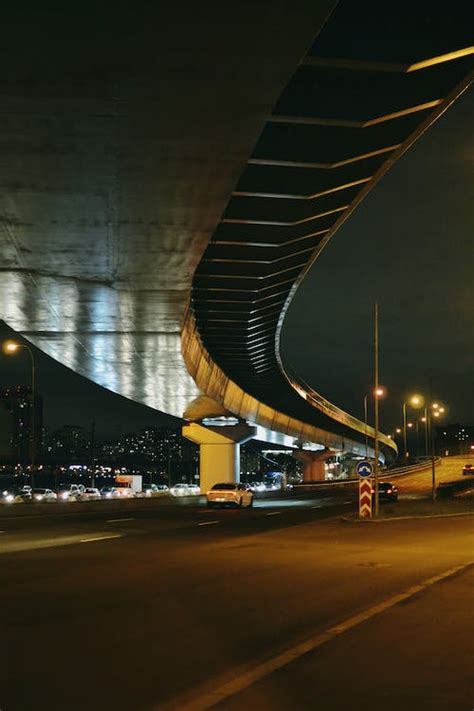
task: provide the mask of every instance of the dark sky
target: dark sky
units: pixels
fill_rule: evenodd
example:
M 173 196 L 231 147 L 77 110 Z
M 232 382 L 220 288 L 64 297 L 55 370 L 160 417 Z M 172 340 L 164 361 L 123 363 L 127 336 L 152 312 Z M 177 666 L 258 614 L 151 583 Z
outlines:
M 474 172 L 474 142 L 472 130 L 474 114 L 474 92 L 471 88 L 415 145 L 387 174 L 333 238 L 300 287 L 289 310 L 283 330 L 283 353 L 286 363 L 321 393 L 356 416 L 363 417 L 363 400 L 372 376 L 372 319 L 374 300 L 379 300 L 380 320 L 380 380 L 388 387 L 388 396 L 382 407 L 382 425 L 387 433 L 400 422 L 403 397 L 414 391 L 429 393 L 429 378 L 433 377 L 434 395 L 448 406 L 448 421 L 474 422 Z
M 380 310 L 380 380 L 388 387 L 388 397 L 382 407 L 382 428 L 389 433 L 400 421 L 403 398 L 414 390 L 428 393 L 429 377 L 433 378 L 435 395 L 448 406 L 448 421 L 474 422 L 474 321 L 473 172 L 474 148 L 472 135 L 474 91 L 465 94 L 383 179 L 331 241 L 297 292 L 283 328 L 283 355 L 288 365 L 330 400 L 362 419 L 363 399 L 371 381 L 372 355 L 371 349 L 373 300 L 378 299 Z M 178 421 L 113 394 L 83 379 L 44 355 L 38 354 L 38 389 L 45 397 L 45 420 L 50 429 L 65 423 L 88 425 L 96 419 L 98 437 L 146 426 L 174 423 Z M 29 373 L 27 357 L 10 357 L 0 354 L 0 386 L 27 381 Z M 0 325 L 1 339 L 9 332 Z
M 89 428 L 94 420 L 96 427 L 96 437 L 100 439 L 118 435 L 122 432 L 134 431 L 147 426 L 163 426 L 180 427 L 180 420 L 154 410 L 113 393 L 93 383 L 60 364 L 34 347 L 37 372 L 37 389 L 44 397 L 44 423 L 51 431 L 65 424 L 76 424 Z M 29 357 L 24 349 L 14 356 L 5 355 L 0 349 L 0 387 L 16 384 L 31 385 L 31 369 Z M 0 320 L 0 340 L 13 337 L 19 338 Z

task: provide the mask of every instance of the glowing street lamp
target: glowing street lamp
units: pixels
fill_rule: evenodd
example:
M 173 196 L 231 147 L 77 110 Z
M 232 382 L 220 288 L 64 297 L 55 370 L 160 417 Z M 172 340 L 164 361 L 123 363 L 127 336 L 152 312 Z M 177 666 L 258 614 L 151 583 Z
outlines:
M 365 430 L 365 457 L 368 458 L 368 399 L 369 395 L 367 393 L 364 397 L 364 408 Z M 387 395 L 387 389 L 383 386 L 378 385 L 372 392 L 372 394 L 375 400 L 379 400 Z
M 34 488 L 35 445 L 35 400 L 36 382 L 35 363 L 33 351 L 27 344 L 21 343 L 10 339 L 3 342 L 2 347 L 3 352 L 8 355 L 14 355 L 22 348 L 28 351 L 31 363 L 31 399 L 30 444 L 31 480 L 32 485 Z
M 403 411 L 403 423 L 404 445 L 404 460 L 406 461 L 408 454 L 407 447 L 407 416 L 406 412 L 407 404 L 416 409 L 421 408 L 424 404 L 424 397 L 418 394 L 414 394 L 406 401 L 403 404 L 402 413 Z M 412 427 L 412 424 L 409 424 L 408 427 Z

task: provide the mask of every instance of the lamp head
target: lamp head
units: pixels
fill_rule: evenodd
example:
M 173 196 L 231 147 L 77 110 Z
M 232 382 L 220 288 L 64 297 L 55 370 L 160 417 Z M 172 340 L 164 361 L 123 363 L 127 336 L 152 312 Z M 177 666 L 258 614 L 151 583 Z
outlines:
M 412 395 L 409 400 L 411 406 L 414 408 L 421 408 L 424 404 L 424 399 L 421 395 L 417 394 Z
M 11 340 L 6 340 L 3 344 L 2 348 L 4 352 L 5 353 L 9 355 L 16 353 L 19 348 L 20 348 L 20 344 L 15 341 Z

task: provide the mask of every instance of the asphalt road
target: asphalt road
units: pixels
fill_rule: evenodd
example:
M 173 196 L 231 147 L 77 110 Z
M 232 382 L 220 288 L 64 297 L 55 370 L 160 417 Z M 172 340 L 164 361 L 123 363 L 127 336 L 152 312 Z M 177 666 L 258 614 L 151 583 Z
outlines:
M 329 494 L 309 500 L 267 501 L 252 510 L 208 510 L 202 506 L 168 508 L 125 515 L 94 514 L 2 520 L 0 524 L 0 610 L 0 711 L 51 710 L 151 711 L 219 707 L 233 709 L 323 709 L 363 707 L 370 708 L 473 708 L 472 643 L 474 631 L 471 569 L 465 569 L 386 608 L 382 604 L 413 586 L 474 561 L 474 518 L 466 517 L 378 523 L 343 523 L 340 515 L 353 507 Z M 310 644 L 303 656 L 299 644 L 305 640 Z

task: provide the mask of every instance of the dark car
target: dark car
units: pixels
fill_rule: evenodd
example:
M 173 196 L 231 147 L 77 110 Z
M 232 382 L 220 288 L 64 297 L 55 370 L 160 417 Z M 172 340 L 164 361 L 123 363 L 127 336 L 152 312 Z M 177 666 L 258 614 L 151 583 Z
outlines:
M 474 465 L 470 463 L 464 465 L 462 473 L 464 474 L 462 475 L 474 475 Z
M 398 498 L 398 489 L 394 483 L 390 482 L 379 482 L 378 486 L 379 492 L 379 501 L 396 501 Z M 372 489 L 372 496 L 375 497 L 375 491 L 376 490 Z

